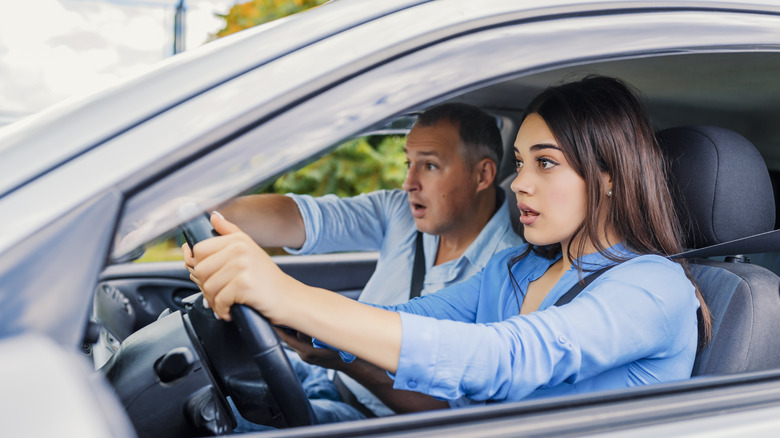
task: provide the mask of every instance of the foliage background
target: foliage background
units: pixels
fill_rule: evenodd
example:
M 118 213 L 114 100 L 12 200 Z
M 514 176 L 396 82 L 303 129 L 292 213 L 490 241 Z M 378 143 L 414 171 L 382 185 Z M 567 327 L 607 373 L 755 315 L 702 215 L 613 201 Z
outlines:
M 220 15 L 225 21 L 225 27 L 215 34 L 216 39 L 245 29 L 287 16 L 318 6 L 326 2 L 328 0 L 253 0 L 248 2 L 234 5 L 226 15 Z
M 384 137 L 365 137 L 346 142 L 324 157 L 296 171 L 283 175 L 265 192 L 284 193 L 291 192 L 316 196 L 335 194 L 339 196 L 350 196 L 382 189 L 392 189 L 400 187 L 406 175 L 405 157 L 403 153 L 404 138 L 399 136 L 386 136 Z
M 291 192 L 316 196 L 335 194 L 339 196 L 350 196 L 382 189 L 399 189 L 406 175 L 405 158 L 403 152 L 404 138 L 400 136 L 376 136 L 352 139 L 336 147 L 331 153 L 300 169 L 286 174 L 262 191 L 264 193 L 287 193 Z M 225 26 L 214 35 L 215 39 L 261 24 L 318 6 L 327 0 L 254 0 L 234 5 L 227 14 L 221 16 L 225 21 Z M 180 246 L 182 242 L 180 238 L 170 238 L 147 249 L 145 254 L 136 262 L 148 262 L 168 260 L 182 260 Z M 271 254 L 281 254 L 283 250 L 266 248 Z

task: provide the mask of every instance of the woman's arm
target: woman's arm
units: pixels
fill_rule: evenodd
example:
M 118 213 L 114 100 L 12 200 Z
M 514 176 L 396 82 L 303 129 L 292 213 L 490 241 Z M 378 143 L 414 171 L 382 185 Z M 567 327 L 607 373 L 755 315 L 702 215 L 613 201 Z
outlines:
M 626 262 L 604 274 L 569 304 L 486 324 L 466 324 L 454 321 L 438 320 L 402 313 L 402 345 L 395 381 L 395 389 L 410 389 L 446 399 L 455 399 L 465 395 L 474 400 L 521 400 L 539 389 L 580 392 L 683 379 L 689 377 L 696 348 L 696 300 L 692 286 L 678 266 L 657 256 L 646 256 Z
M 203 291 L 206 300 L 220 318 L 230 320 L 229 308 L 235 303 L 249 305 L 267 317 L 272 323 L 291 327 L 305 333 L 314 333 L 318 338 L 334 347 L 348 352 L 391 372 L 396 372 L 401 342 L 401 326 L 399 314 L 365 305 L 325 290 L 308 286 L 290 277 L 279 269 L 262 249 L 256 245 L 252 238 L 218 214 L 212 214 L 211 221 L 220 236 L 197 243 L 192 255 L 187 246 L 183 246 L 186 264 L 191 273 L 191 278 Z

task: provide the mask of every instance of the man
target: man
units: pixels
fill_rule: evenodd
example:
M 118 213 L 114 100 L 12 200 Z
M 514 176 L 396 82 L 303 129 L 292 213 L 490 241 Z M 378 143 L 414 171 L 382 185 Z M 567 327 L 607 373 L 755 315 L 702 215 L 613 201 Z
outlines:
M 480 270 L 494 253 L 523 242 L 511 227 L 506 196 L 496 183 L 497 168 L 503 153 L 501 137 L 494 118 L 474 107 L 463 104 L 443 104 L 422 113 L 407 137 L 404 150 L 407 160 L 408 174 L 401 190 L 375 192 L 343 199 L 330 195 L 319 198 L 295 195 L 258 195 L 241 198 L 220 211 L 226 218 L 236 224 L 262 246 L 284 246 L 291 253 L 302 254 L 357 250 L 378 250 L 380 254 L 376 269 L 359 297 L 360 301 L 383 305 L 398 304 L 409 300 L 418 235 L 422 240 L 424 274 L 417 283 L 422 295 L 434 292 L 468 278 Z M 310 339 L 304 335 L 292 336 L 281 332 L 284 340 L 307 362 L 338 371 L 336 379 L 341 401 L 349 403 L 364 415 L 374 416 L 447 407 L 447 403 L 422 394 L 392 389 L 392 382 L 384 371 L 360 360 L 345 364 L 332 350 L 312 348 Z M 324 371 L 312 367 L 303 373 L 304 387 L 311 398 L 316 386 L 322 384 Z M 361 414 L 337 413 L 325 420 L 315 405 L 320 422 L 359 418 Z

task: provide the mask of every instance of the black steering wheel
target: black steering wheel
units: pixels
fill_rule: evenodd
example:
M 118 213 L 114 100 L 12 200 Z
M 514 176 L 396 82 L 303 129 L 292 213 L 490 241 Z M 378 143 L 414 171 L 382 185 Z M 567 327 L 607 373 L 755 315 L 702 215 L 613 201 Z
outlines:
M 300 426 L 316 424 L 316 420 L 310 403 L 283 348 L 277 333 L 268 320 L 253 309 L 244 305 L 233 305 L 230 311 L 232 319 L 255 362 L 259 367 L 271 393 L 289 426 Z
M 266 318 L 250 307 L 236 304 L 231 307 L 232 325 L 237 329 L 245 348 L 259 368 L 262 376 L 256 376 L 258 380 L 263 379 L 283 416 L 287 426 L 302 426 L 316 424 L 316 419 L 307 396 L 286 354 L 276 331 Z M 238 379 L 219 371 L 235 367 L 226 364 L 224 359 L 231 361 L 245 361 L 246 353 L 224 350 L 226 344 L 220 340 L 211 338 L 204 330 L 203 318 L 192 314 L 190 320 L 207 353 L 221 347 L 222 351 L 210 355 L 211 363 L 215 366 L 227 393 L 236 399 L 247 395 L 234 393 Z M 218 235 L 211 225 L 208 215 L 199 213 L 195 218 L 186 223 L 181 227 L 187 242 L 192 250 L 196 243 Z M 178 213 L 191 217 L 191 208 L 198 208 L 190 204 L 182 207 Z M 226 324 L 209 315 L 213 321 L 205 324 L 214 327 Z M 231 337 L 229 333 L 218 337 Z M 240 412 L 242 406 L 236 402 Z

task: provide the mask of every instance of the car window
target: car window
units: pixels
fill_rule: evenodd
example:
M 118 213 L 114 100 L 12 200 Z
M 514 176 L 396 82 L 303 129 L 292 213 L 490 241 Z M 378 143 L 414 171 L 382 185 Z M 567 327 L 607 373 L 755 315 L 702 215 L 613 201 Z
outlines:
M 353 196 L 374 191 L 400 189 L 406 174 L 405 161 L 403 147 L 410 118 L 405 116 L 392 121 L 388 125 L 365 136 L 347 140 L 322 157 L 298 169 L 292 170 L 251 193 L 255 194 L 270 193 L 284 194 L 290 193 L 320 196 L 331 194 L 341 197 Z M 181 246 L 185 241 L 180 231 L 174 230 L 146 245 L 144 250 L 135 253 L 140 257 L 134 261 L 140 263 L 182 260 Z M 288 253 L 282 248 L 264 248 L 270 255 L 284 255 Z
M 134 193 L 127 201 L 112 257 L 119 258 L 151 238 L 174 228 L 180 220 L 175 215 L 177 199 L 188 197 L 202 199 L 206 208 L 212 208 L 283 172 L 347 137 L 387 123 L 388 118 L 413 111 L 470 91 L 476 92 L 471 101 L 483 107 L 521 111 L 518 105 L 546 85 L 560 81 L 569 73 L 558 62 L 562 56 L 567 59 L 576 52 L 578 59 L 590 58 L 590 64 L 584 70 L 597 71 L 621 77 L 643 89 L 657 86 L 656 117 L 662 123 L 691 122 L 707 110 L 689 111 L 675 93 L 707 103 L 708 95 L 686 96 L 694 92 L 721 95 L 740 83 L 724 87 L 730 73 L 727 67 L 738 63 L 723 64 L 720 77 L 710 67 L 704 81 L 697 67 L 707 61 L 684 57 L 678 67 L 672 63 L 682 44 L 705 55 L 709 47 L 726 44 L 733 48 L 741 44 L 757 44 L 768 38 L 763 28 L 775 28 L 772 18 L 752 16 L 748 19 L 737 15 L 713 28 L 706 16 L 690 22 L 698 24 L 698 33 L 685 26 L 685 32 L 661 13 L 628 15 L 615 22 L 599 17 L 579 17 L 561 20 L 549 39 L 534 40 L 534 44 L 526 44 L 527 36 L 547 33 L 544 22 L 515 27 L 510 26 L 477 32 L 422 48 L 346 81 L 326 88 L 322 93 L 256 126 L 251 124 L 211 144 L 209 154 L 185 162 L 173 172 L 163 175 L 154 185 Z M 228 85 L 236 90 L 214 90 L 214 97 L 241 96 L 266 79 L 261 69 L 237 78 Z M 642 32 L 647 32 L 655 45 L 655 57 L 642 56 L 631 62 L 599 65 L 598 61 L 636 58 L 630 54 L 642 49 Z M 600 37 L 610 41 L 616 31 L 637 36 L 620 44 L 592 44 Z M 145 228 L 135 234 L 134 239 L 124 239 L 123 230 L 141 222 Z M 642 60 L 659 61 L 651 70 L 665 74 L 647 75 L 648 69 L 639 69 Z M 500 47 L 514 47 L 517 53 L 510 57 L 495 56 Z M 766 71 L 766 67 L 757 65 L 754 75 Z M 491 69 L 474 69 L 473 65 L 491 65 Z M 682 77 L 687 78 L 688 89 L 680 87 Z M 733 30 L 726 39 L 722 25 Z M 727 111 L 718 120 L 728 121 Z M 579 62 L 569 61 L 575 70 Z M 761 101 L 769 103 L 766 92 Z M 720 111 L 717 107 L 711 112 L 717 116 Z M 561 46 L 567 47 L 567 53 L 560 52 Z M 502 89 L 501 84 L 509 85 L 511 89 Z M 321 49 L 315 45 L 305 50 Z M 767 62 L 778 58 L 767 56 Z M 733 40 L 737 34 L 742 42 Z M 196 101 L 187 104 L 196 107 Z

